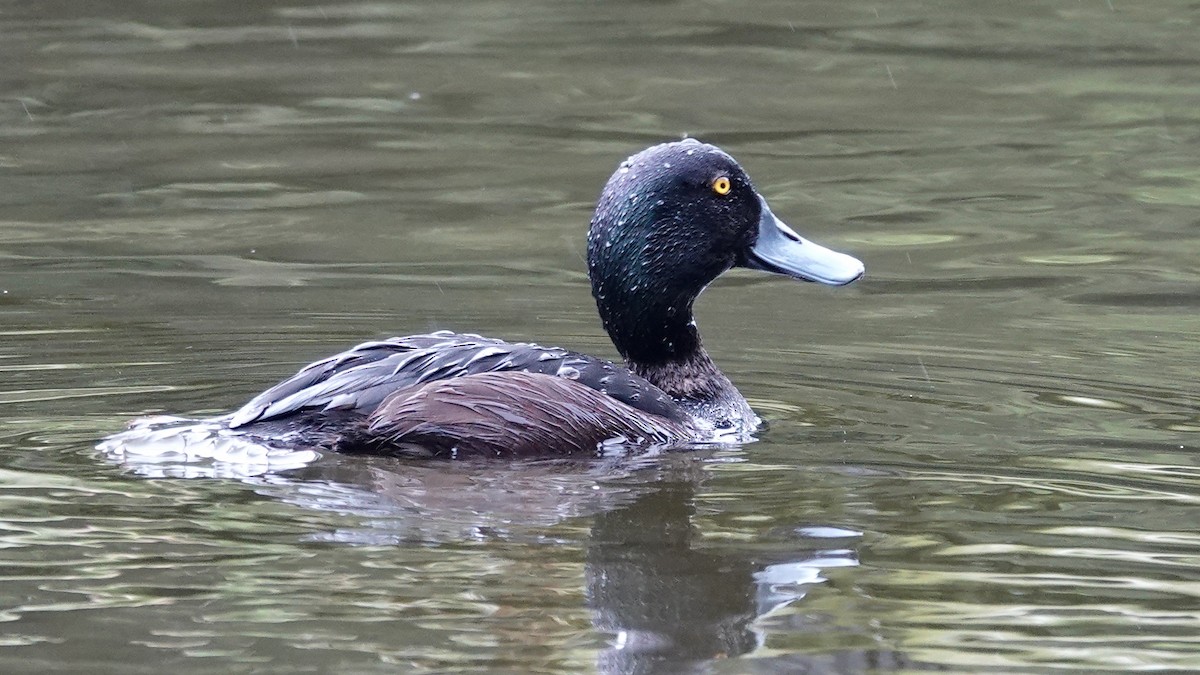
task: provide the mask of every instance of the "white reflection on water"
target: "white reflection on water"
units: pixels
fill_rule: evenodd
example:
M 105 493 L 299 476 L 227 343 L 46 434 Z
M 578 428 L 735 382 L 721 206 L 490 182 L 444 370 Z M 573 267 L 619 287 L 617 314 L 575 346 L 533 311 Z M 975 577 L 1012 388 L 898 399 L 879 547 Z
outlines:
M 136 419 L 126 431 L 111 435 L 95 446 L 109 458 L 142 476 L 150 478 L 243 478 L 300 468 L 317 459 L 318 453 L 311 450 L 266 445 L 230 429 L 219 419 L 203 420 L 166 416 Z

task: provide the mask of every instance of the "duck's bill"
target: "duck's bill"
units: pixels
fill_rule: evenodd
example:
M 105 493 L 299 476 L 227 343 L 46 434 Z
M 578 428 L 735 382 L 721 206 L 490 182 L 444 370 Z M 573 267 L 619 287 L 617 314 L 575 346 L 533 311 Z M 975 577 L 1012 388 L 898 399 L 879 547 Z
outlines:
M 762 208 L 757 241 L 745 253 L 743 264 L 747 267 L 789 276 L 803 280 L 836 286 L 848 284 L 863 276 L 865 269 L 863 263 L 854 257 L 831 250 L 801 237 L 772 213 L 765 200 L 760 197 Z

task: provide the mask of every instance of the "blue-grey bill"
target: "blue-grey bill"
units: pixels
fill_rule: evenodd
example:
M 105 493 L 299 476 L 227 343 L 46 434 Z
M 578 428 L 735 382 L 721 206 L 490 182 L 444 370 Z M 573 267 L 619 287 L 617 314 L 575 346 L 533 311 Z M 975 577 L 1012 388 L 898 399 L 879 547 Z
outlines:
M 760 197 L 762 208 L 757 241 L 747 251 L 745 265 L 752 268 L 785 275 L 804 280 L 835 286 L 848 284 L 862 277 L 865 271 L 863 263 L 854 257 L 834 251 L 803 238 L 772 213 L 765 200 Z

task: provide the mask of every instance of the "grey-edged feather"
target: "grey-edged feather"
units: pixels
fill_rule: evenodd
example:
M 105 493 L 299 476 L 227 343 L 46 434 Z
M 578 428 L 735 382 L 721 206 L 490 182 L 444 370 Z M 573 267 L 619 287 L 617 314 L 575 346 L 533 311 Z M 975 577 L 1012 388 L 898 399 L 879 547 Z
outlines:
M 305 411 L 344 411 L 370 416 L 389 395 L 432 381 L 490 372 L 518 371 L 562 377 L 576 382 L 638 410 L 681 423 L 691 419 L 668 395 L 647 381 L 608 361 L 557 348 L 549 348 L 531 343 L 513 343 L 474 335 L 440 331 L 430 334 L 401 337 L 364 343 L 344 352 L 308 365 L 294 375 L 257 396 L 233 414 L 228 423 L 231 428 L 239 428 Z

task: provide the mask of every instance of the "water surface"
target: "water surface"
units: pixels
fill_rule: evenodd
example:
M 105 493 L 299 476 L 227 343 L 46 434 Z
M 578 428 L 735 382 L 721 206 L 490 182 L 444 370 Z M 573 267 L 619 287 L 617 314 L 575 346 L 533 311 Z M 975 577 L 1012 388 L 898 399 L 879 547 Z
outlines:
M 714 2 L 1 3 L 0 140 L 0 672 L 798 672 L 1200 669 L 1200 417 L 1197 350 L 1200 97 L 1199 11 L 1191 2 L 758 2 L 750 9 Z M 630 461 L 421 464 L 329 456 L 287 471 L 209 463 L 114 463 L 93 445 L 138 414 L 224 412 L 309 361 L 366 339 L 446 328 L 542 342 L 613 357 L 586 288 L 582 242 L 596 194 L 619 160 L 647 145 L 687 134 L 718 143 L 740 159 L 779 215 L 808 236 L 866 261 L 868 278 L 839 290 L 736 272 L 713 285 L 698 303 L 698 319 L 713 355 L 771 425 L 759 442 L 719 451 Z

